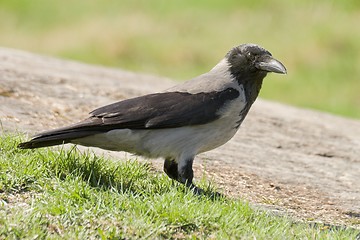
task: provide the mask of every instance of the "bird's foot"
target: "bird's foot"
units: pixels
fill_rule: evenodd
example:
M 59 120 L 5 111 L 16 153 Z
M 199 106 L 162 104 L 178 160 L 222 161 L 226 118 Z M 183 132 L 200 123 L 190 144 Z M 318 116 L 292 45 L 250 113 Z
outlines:
M 188 186 L 196 196 L 203 196 L 208 197 L 213 200 L 226 197 L 222 194 L 218 192 L 211 191 L 207 191 L 201 188 L 196 186 L 193 184 L 192 184 Z

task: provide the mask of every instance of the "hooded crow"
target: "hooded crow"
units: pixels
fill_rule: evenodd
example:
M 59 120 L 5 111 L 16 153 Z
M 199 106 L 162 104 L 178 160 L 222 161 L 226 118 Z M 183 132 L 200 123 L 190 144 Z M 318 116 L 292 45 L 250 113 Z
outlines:
M 30 149 L 70 143 L 116 151 L 124 151 L 151 158 L 161 157 L 165 159 L 164 170 L 169 177 L 186 185 L 198 193 L 203 192 L 193 184 L 193 161 L 196 155 L 219 147 L 231 139 L 237 131 L 258 95 L 264 78 L 270 72 L 286 74 L 286 68 L 281 62 L 272 57 L 270 52 L 255 44 L 243 44 L 231 49 L 219 63 L 208 72 L 163 92 L 146 95 L 121 101 L 93 110 L 88 118 L 84 120 L 69 126 L 44 132 L 34 136 L 30 141 L 19 144 L 20 149 Z

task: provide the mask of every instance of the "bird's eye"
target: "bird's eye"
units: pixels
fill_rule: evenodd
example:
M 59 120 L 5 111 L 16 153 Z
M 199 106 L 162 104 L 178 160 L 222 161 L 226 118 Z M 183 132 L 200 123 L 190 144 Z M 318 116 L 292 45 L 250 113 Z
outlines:
M 247 54 L 247 58 L 248 56 L 250 58 L 252 55 L 249 51 Z

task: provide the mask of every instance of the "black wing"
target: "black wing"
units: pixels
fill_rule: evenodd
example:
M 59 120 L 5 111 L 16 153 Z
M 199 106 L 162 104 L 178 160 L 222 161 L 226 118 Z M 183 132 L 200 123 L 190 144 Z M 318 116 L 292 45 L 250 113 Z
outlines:
M 126 128 L 133 129 L 150 129 L 173 128 L 192 125 L 204 124 L 215 120 L 220 117 L 218 111 L 223 106 L 229 101 L 239 96 L 239 92 L 231 87 L 220 92 L 213 92 L 192 94 L 184 92 L 169 92 L 152 94 L 134 98 L 118 102 L 102 107 L 90 112 L 90 117 L 78 123 L 65 127 L 41 133 L 33 137 L 31 141 L 19 144 L 19 148 L 33 148 L 56 145 L 71 142 L 71 140 L 88 136 L 116 129 L 122 129 Z
M 111 128 L 149 129 L 172 128 L 191 125 L 205 124 L 219 118 L 218 111 L 226 102 L 239 96 L 239 92 L 231 87 L 220 92 L 213 92 L 192 94 L 184 92 L 170 92 L 151 94 L 118 102 L 96 109 L 90 113 L 92 120 L 106 129 Z

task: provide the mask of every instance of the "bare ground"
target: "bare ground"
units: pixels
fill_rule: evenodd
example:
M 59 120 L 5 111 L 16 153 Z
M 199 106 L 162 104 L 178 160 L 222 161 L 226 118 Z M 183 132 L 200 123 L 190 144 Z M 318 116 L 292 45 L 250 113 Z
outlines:
M 338 225 L 360 227 L 360 121 L 348 119 L 324 113 L 292 107 L 281 104 L 258 99 L 246 119 L 237 135 L 228 143 L 217 149 L 199 156 L 195 162 L 195 175 L 198 179 L 204 174 L 212 179 L 224 194 L 234 197 L 240 197 L 257 206 L 268 208 L 281 214 L 286 214 L 302 220 L 321 222 Z M 94 108 L 126 98 L 163 90 L 177 84 L 168 79 L 56 59 L 0 47 L 0 122 L 4 131 L 19 132 L 30 134 L 72 123 L 87 117 L 87 113 Z M 154 166 L 161 171 L 161 161 L 155 159 Z M 117 157 L 122 154 L 105 152 Z

